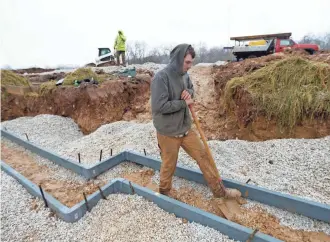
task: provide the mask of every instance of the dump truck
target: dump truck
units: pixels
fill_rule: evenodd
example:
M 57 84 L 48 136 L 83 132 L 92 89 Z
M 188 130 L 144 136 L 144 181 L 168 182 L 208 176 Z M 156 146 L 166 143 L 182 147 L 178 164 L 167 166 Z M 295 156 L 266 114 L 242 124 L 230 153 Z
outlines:
M 231 47 L 233 54 L 236 58 L 238 62 L 240 59 L 253 58 L 263 56 L 275 53 L 282 52 L 286 49 L 301 49 L 306 51 L 311 54 L 313 54 L 320 50 L 320 46 L 315 44 L 298 44 L 294 41 L 293 41 L 291 37 L 292 33 L 277 33 L 279 34 L 274 34 L 258 35 L 248 36 L 230 37 L 230 40 L 235 40 L 235 46 Z M 230 47 L 226 47 L 227 50 Z

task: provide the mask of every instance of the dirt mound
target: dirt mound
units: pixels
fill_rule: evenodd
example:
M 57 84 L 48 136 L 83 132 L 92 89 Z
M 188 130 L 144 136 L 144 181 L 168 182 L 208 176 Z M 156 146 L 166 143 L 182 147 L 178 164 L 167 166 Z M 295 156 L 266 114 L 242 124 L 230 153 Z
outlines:
M 21 69 L 14 70 L 12 71 L 18 74 L 31 73 L 37 73 L 50 72 L 56 70 L 54 69 L 47 69 L 35 67 L 33 68 L 31 68 Z
M 250 140 L 264 140 L 278 138 L 316 138 L 325 136 L 330 134 L 329 104 L 330 66 L 324 63 L 307 61 L 311 59 L 321 58 L 318 56 L 306 55 L 293 52 L 289 54 L 272 55 L 229 64 L 225 66 L 215 67 L 213 71 L 214 75 L 214 86 L 216 94 L 214 101 L 217 105 L 217 110 L 206 117 L 208 124 L 205 128 L 209 137 L 222 139 L 235 138 Z M 289 132 L 282 127 L 290 127 Z M 230 101 L 230 110 L 227 106 Z M 259 105 L 255 105 L 257 99 Z
M 237 62 L 232 62 L 226 65 L 217 66 L 213 67 L 213 70 L 215 87 L 217 90 L 220 89 L 224 88 L 224 87 L 229 80 L 235 77 L 241 77 L 248 74 L 252 73 L 252 72 L 262 68 L 274 62 L 286 58 L 284 57 L 286 56 L 278 54 L 280 55 L 272 55 L 264 56 L 259 58 L 247 59 L 243 61 Z
M 7 70 L 2 70 L 1 73 L 1 86 L 9 85 L 16 86 L 30 86 L 30 84 L 28 80 L 26 78 L 14 73 L 14 72 Z
M 58 73 L 54 73 L 39 75 L 29 75 L 25 77 L 32 83 L 37 83 L 35 84 L 43 83 L 48 81 L 55 80 L 57 81 L 65 77 L 66 75 L 66 73 L 64 72 L 56 72 Z
M 80 68 L 67 75 L 64 80 L 63 85 L 73 85 L 76 79 L 77 80 L 81 80 L 79 81 L 86 79 L 93 79 L 98 81 L 99 82 L 105 81 L 103 79 L 94 72 L 93 71 L 91 68 Z
M 281 128 L 293 128 L 303 120 L 321 117 L 327 119 L 330 115 L 330 66 L 323 63 L 314 63 L 299 57 L 291 57 L 275 63 L 261 69 L 249 75 L 238 78 L 234 78 L 227 82 L 224 92 L 225 104 L 227 110 L 233 107 L 244 107 L 239 109 L 239 115 L 245 126 L 259 114 L 264 115 L 269 119 L 274 118 Z
M 136 78 L 126 78 L 107 81 L 98 86 L 89 84 L 82 84 L 78 87 L 66 86 L 61 86 L 51 89 L 46 95 L 30 96 L 24 96 L 8 95 L 2 98 L 1 120 L 8 120 L 23 116 L 34 116 L 40 114 L 51 114 L 64 116 L 73 118 L 85 134 L 95 131 L 99 127 L 104 124 L 125 119 L 127 120 L 136 119 L 138 115 L 147 112 L 147 104 L 149 100 L 150 92 L 150 84 L 151 78 L 147 75 L 137 75 Z M 128 111 L 130 115 L 125 116 Z

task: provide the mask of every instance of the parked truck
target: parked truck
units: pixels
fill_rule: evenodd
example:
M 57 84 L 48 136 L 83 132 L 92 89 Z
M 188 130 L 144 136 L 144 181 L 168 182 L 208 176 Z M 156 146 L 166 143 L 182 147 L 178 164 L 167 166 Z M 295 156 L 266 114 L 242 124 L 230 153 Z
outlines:
M 280 33 L 276 34 L 258 35 L 251 36 L 247 36 L 231 37 L 230 40 L 235 40 L 235 46 L 231 47 L 224 47 L 227 49 L 231 49 L 238 62 L 240 59 L 253 58 L 263 56 L 275 53 L 282 52 L 286 49 L 301 49 L 306 51 L 311 54 L 313 54 L 321 49 L 319 45 L 313 44 L 298 44 L 291 39 L 291 33 Z

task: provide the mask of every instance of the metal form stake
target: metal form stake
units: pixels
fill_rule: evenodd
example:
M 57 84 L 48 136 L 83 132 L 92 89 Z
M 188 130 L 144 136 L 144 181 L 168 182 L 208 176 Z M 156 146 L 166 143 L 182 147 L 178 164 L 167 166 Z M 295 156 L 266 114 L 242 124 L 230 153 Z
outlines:
M 131 181 L 129 181 L 129 183 L 133 196 L 135 193 L 135 191 L 131 183 Z
M 25 135 L 28 141 L 29 141 L 29 138 L 26 132 Z
M 39 187 L 39 188 L 43 199 L 45 204 L 45 207 L 48 207 L 48 204 L 43 192 L 43 190 L 40 184 Z
M 102 199 L 108 200 L 107 199 L 100 187 L 98 185 L 98 188 L 100 192 Z
M 81 162 L 80 153 L 78 153 L 78 158 L 80 164 Z
M 90 211 L 87 199 L 85 194 L 83 191 L 83 195 L 84 197 L 85 203 L 87 210 L 87 211 L 91 212 Z
M 144 154 L 146 157 L 146 150 L 144 148 Z
M 255 235 L 258 231 L 258 228 L 254 230 L 252 234 L 251 234 L 246 242 L 251 242 Z
M 99 161 L 101 162 L 102 158 L 102 150 L 101 148 Z
M 111 151 L 111 157 L 113 153 L 113 152 L 112 148 Z
M 250 177 L 246 182 L 247 185 L 251 180 Z

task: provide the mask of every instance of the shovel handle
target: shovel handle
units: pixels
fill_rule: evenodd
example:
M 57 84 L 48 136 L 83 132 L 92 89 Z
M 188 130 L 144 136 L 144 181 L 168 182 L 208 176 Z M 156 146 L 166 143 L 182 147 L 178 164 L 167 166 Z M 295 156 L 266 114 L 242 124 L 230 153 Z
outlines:
M 210 149 L 207 143 L 206 138 L 203 131 L 202 130 L 196 114 L 194 110 L 194 109 L 193 105 L 189 105 L 189 108 L 190 110 L 194 121 L 200 134 L 201 138 L 205 148 L 210 161 L 214 164 L 215 168 L 216 166 L 215 162 L 214 160 Z

